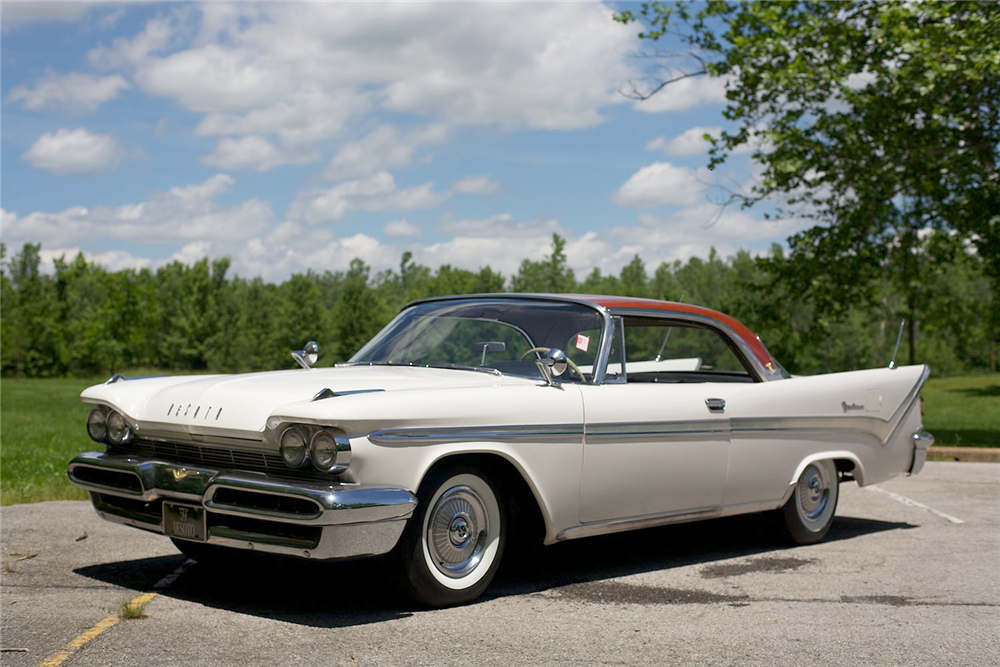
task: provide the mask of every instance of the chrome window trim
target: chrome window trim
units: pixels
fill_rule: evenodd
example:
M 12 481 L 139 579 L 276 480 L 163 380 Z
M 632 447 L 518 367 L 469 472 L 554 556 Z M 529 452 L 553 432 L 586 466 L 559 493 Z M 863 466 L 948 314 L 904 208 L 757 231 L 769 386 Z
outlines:
M 625 308 L 616 308 L 611 312 L 615 315 L 650 318 L 661 320 L 671 320 L 696 324 L 701 327 L 709 329 L 720 334 L 735 347 L 734 351 L 742 361 L 753 370 L 751 377 L 756 381 L 770 381 L 786 379 L 776 365 L 774 372 L 766 368 L 753 353 L 742 337 L 738 335 L 726 324 L 714 318 L 705 315 L 653 309 Z
M 482 299 L 497 299 L 535 301 L 562 303 L 568 303 L 585 306 L 597 312 L 603 318 L 603 328 L 600 340 L 600 348 L 595 358 L 594 371 L 590 384 L 599 385 L 604 383 L 608 357 L 610 340 L 612 333 L 612 319 L 611 312 L 605 307 L 588 300 L 555 294 L 482 293 L 466 295 L 453 295 L 421 298 L 410 302 L 404 305 L 400 313 L 412 306 L 428 303 L 450 301 Z

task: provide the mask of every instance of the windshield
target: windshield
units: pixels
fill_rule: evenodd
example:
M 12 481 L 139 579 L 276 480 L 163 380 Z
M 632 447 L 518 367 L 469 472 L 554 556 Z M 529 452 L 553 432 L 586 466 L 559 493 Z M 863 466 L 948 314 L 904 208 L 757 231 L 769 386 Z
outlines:
M 404 310 L 356 354 L 349 363 L 426 366 L 478 370 L 497 370 L 505 374 L 541 377 L 534 360 L 551 347 L 563 349 L 572 361 L 583 368 L 582 377 L 569 369 L 558 379 L 573 382 L 590 381 L 593 365 L 597 357 L 603 318 L 596 310 L 578 304 L 516 299 L 469 299 L 418 304 Z

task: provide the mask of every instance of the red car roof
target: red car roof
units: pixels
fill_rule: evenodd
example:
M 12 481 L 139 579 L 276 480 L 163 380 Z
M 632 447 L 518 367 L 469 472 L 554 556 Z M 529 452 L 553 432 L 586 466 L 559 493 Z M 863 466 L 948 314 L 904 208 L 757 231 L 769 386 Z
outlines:
M 598 295 L 563 295 L 573 298 L 588 301 L 612 310 L 621 309 L 637 309 L 694 314 L 703 316 L 723 323 L 742 339 L 761 363 L 770 370 L 776 367 L 775 361 L 757 335 L 745 325 L 729 315 L 707 308 L 690 304 L 642 298 Z

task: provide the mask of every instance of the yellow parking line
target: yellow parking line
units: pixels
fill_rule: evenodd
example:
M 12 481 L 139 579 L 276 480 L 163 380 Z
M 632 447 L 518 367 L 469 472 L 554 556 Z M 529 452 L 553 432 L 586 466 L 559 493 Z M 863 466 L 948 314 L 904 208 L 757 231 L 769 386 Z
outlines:
M 68 644 L 66 648 L 54 654 L 42 662 L 38 667 L 56 667 L 60 665 L 76 651 L 108 629 L 116 625 L 120 619 L 116 614 L 103 619 L 92 627 L 75 638 Z M 157 593 L 144 593 L 131 600 L 128 604 L 134 606 L 144 605 L 154 598 Z

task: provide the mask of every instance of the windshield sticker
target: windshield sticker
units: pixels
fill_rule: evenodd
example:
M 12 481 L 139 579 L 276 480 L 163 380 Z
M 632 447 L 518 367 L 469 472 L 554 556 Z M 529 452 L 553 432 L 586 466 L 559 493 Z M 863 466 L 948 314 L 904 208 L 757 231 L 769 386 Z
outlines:
M 589 342 L 590 340 L 588 336 L 581 334 L 577 334 L 575 346 L 579 351 L 587 352 L 589 347 Z

